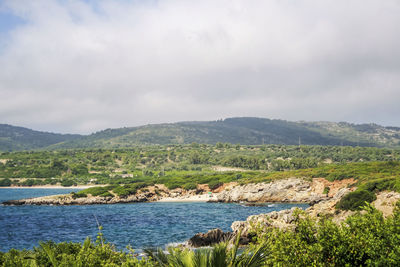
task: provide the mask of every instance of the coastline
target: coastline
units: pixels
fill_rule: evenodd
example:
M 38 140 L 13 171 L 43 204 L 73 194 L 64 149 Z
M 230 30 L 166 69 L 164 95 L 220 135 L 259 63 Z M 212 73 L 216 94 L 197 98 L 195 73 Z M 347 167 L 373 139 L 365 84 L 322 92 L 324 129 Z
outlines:
M 200 195 L 195 195 L 179 197 L 164 197 L 154 202 L 163 202 L 167 203 L 178 202 L 203 202 L 216 201 L 218 200 L 216 196 L 212 196 L 211 198 L 208 194 L 204 194 Z
M 0 187 L 0 189 L 85 189 L 98 186 L 106 186 L 104 185 L 81 185 L 65 187 L 60 185 L 41 185 L 39 186 L 12 186 Z

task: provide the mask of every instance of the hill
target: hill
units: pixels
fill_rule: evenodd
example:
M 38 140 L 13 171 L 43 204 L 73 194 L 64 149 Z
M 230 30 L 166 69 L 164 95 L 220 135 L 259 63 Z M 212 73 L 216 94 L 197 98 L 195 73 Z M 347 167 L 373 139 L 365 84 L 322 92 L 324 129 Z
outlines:
M 75 139 L 81 137 L 80 135 L 62 134 L 51 133 L 31 130 L 27 128 L 14 126 L 6 124 L 0 124 L 0 151 L 8 151 L 27 150 L 31 150 L 46 147 L 58 143 Z
M 5 151 L 42 148 L 49 149 L 86 148 L 109 148 L 128 147 L 138 145 L 165 144 L 178 144 L 203 143 L 207 144 L 226 143 L 249 145 L 272 144 L 278 144 L 295 145 L 300 143 L 306 145 L 339 145 L 385 147 L 400 147 L 400 128 L 394 127 L 386 127 L 375 124 L 354 124 L 343 122 L 338 123 L 332 122 L 293 122 L 282 120 L 274 120 L 262 118 L 244 117 L 213 121 L 198 121 L 148 125 L 136 127 L 129 127 L 114 129 L 108 129 L 84 136 L 74 135 L 63 135 L 33 131 L 25 128 L 4 125 L 0 125 L 0 150 Z
M 259 118 L 244 117 L 242 118 L 231 118 L 223 120 L 198 122 L 182 122 L 166 124 L 159 124 L 136 127 L 113 129 L 109 129 L 76 139 L 52 146 L 54 148 L 115 147 L 127 147 L 142 144 L 189 144 L 194 142 L 198 143 L 215 144 L 219 142 L 226 143 L 250 145 L 269 144 L 278 144 L 295 145 L 300 143 L 306 145 L 336 145 L 390 147 L 400 147 L 400 128 L 392 127 L 385 127 L 374 124 L 359 124 L 324 122 L 293 122 L 282 120 L 274 120 Z

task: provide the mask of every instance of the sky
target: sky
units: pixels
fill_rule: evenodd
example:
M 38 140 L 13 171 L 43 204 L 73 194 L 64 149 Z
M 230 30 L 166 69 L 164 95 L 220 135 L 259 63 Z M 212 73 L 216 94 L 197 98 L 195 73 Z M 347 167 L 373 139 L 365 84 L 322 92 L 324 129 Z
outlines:
M 170 122 L 200 120 L 216 120 L 221 118 L 250 116 L 297 121 L 344 121 L 356 123 L 376 123 L 388 126 L 400 126 L 400 1 L 396 0 L 140 0 L 133 1 L 124 0 L 0 0 L 0 122 L 44 131 L 88 134 L 102 129 Z

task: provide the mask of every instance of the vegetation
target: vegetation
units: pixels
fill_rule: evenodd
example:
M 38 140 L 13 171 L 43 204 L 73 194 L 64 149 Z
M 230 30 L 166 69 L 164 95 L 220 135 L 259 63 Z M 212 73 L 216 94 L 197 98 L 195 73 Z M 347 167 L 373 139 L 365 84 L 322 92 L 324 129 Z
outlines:
M 366 190 L 357 190 L 346 195 L 338 202 L 336 206 L 338 209 L 347 210 L 358 210 L 362 208 L 365 204 L 366 203 L 370 203 L 375 200 L 376 200 L 376 197 L 374 193 Z
M 267 177 L 271 178 L 288 175 L 310 176 L 313 172 L 318 177 L 326 177 L 331 180 L 353 177 L 356 172 L 362 175 L 361 167 L 368 167 L 363 171 L 367 175 L 374 171 L 375 166 L 366 162 L 375 161 L 394 162 L 400 159 L 400 150 L 394 149 L 367 148 L 357 147 L 313 146 L 289 146 L 277 145 L 247 146 L 224 144 L 220 143 L 214 146 L 195 143 L 188 145 L 150 146 L 137 147 L 128 149 L 101 149 L 17 152 L 6 152 L 0 153 L 0 185 L 8 184 L 9 180 L 2 181 L 2 179 L 10 179 L 12 184 L 28 186 L 50 184 L 61 184 L 65 186 L 70 186 L 76 184 L 127 184 L 152 180 L 155 183 L 163 182 L 169 187 L 179 186 L 194 182 L 207 183 L 218 178 L 219 182 L 234 181 Z M 342 163 L 360 162 L 360 168 L 355 165 L 348 167 Z M 379 171 L 390 171 L 387 165 Z M 302 170 L 297 172 L 280 172 L 288 170 Z M 220 172 L 224 168 L 229 171 Z M 199 179 L 192 178 L 199 175 Z M 277 173 L 271 176 L 272 171 Z
M 203 122 L 184 122 L 169 124 L 160 124 L 126 128 L 108 129 L 87 136 L 73 135 L 65 135 L 34 131 L 29 129 L 4 124 L 0 124 L 0 151 L 8 151 L 42 149 L 101 148 L 127 148 L 132 146 L 161 144 L 165 145 L 176 144 L 190 144 L 194 142 L 199 143 L 212 144 L 223 143 L 252 145 L 271 144 L 277 144 L 296 145 L 300 143 L 307 145 L 335 145 L 387 147 L 400 148 L 400 128 L 392 127 L 385 127 L 374 124 L 364 124 L 358 125 L 343 122 L 339 123 L 323 122 L 293 122 L 249 117 L 251 118 L 231 118 L 223 120 Z
M 222 267 L 243 266 L 400 266 L 400 241 L 398 237 L 400 233 L 400 213 L 399 208 L 395 209 L 393 216 L 386 218 L 378 211 L 371 206 L 367 205 L 364 213 L 357 213 L 340 224 L 336 224 L 329 218 L 322 218 L 318 220 L 308 217 L 300 210 L 295 216 L 295 230 L 291 231 L 274 228 L 267 228 L 259 227 L 255 240 L 240 255 L 237 243 L 233 246 L 229 246 L 225 243 L 218 244 L 212 249 L 201 249 L 194 251 L 179 248 L 169 249 L 169 253 L 165 253 L 159 250 L 155 252 L 147 250 L 148 256 L 139 260 L 131 249 L 124 251 L 116 251 L 113 245 L 106 242 L 100 233 L 95 243 L 88 239 L 82 244 L 65 242 L 57 244 L 52 242 L 42 243 L 32 250 L 17 250 L 13 249 L 4 253 L 0 252 L 0 266 L 175 266 L 189 267 L 198 266 L 218 266 Z
M 0 151 L 6 151 L 29 150 L 43 148 L 55 144 L 66 141 L 72 140 L 80 137 L 80 135 L 62 134 L 58 134 L 31 130 L 26 128 L 13 126 L 5 124 L 0 124 Z

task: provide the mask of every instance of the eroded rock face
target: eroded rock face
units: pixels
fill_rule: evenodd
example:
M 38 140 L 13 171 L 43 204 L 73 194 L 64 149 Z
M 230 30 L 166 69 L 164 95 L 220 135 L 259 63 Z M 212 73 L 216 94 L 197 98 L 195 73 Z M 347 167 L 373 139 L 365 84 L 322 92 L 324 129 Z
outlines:
M 233 233 L 231 232 L 223 232 L 221 229 L 217 228 L 211 230 L 206 233 L 199 233 L 190 238 L 188 242 L 188 245 L 192 247 L 197 247 L 210 246 L 221 242 L 228 241 L 233 237 Z
M 274 211 L 266 214 L 253 215 L 248 217 L 246 221 L 236 221 L 232 223 L 231 228 L 236 235 L 241 232 L 241 236 L 248 237 L 255 231 L 259 228 L 271 227 L 283 229 L 292 228 L 294 227 L 293 223 L 295 219 L 294 213 L 297 208 L 290 209 L 278 211 Z
M 304 202 L 302 203 L 318 202 L 327 198 L 326 194 L 323 194 L 315 191 L 312 186 L 312 182 L 297 178 L 289 178 L 266 183 L 239 185 L 230 189 L 227 189 L 218 194 L 217 198 L 219 202 L 242 202 L 240 201 L 249 202 Z

